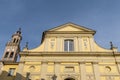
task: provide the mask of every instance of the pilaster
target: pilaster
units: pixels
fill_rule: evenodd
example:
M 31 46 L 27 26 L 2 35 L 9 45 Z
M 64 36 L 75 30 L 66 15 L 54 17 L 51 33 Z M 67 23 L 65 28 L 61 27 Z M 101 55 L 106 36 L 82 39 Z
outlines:
M 60 62 L 56 62 L 54 63 L 55 69 L 55 74 L 57 78 L 55 79 L 57 80 L 61 80 L 60 75 Z
M 78 51 L 81 51 L 82 49 L 82 37 L 78 37 Z
M 17 71 L 15 80 L 22 80 L 23 75 L 22 75 L 24 67 L 24 62 L 19 62 L 18 71 Z
M 61 37 L 61 51 L 64 51 L 64 37 Z
M 94 76 L 95 80 L 100 80 L 100 76 L 99 67 L 97 62 L 93 62 L 93 66 Z
M 92 52 L 94 49 L 94 44 L 93 37 L 91 36 L 89 37 L 90 43 L 90 48 Z
M 80 62 L 79 64 L 80 70 L 80 75 L 81 73 L 80 77 L 80 80 L 86 80 L 86 73 L 85 62 Z
M 46 80 L 46 76 L 47 72 L 48 62 L 44 61 L 43 61 L 41 65 L 41 79 L 45 79 Z
M 74 37 L 74 41 L 75 45 L 74 48 L 75 50 L 73 51 L 78 51 L 78 38 L 76 37 Z
M 60 37 L 57 37 L 57 51 L 60 51 L 61 47 L 60 49 L 61 44 Z
M 45 45 L 44 50 L 47 51 L 48 51 L 48 45 L 49 47 L 48 43 L 49 41 L 47 36 L 45 39 Z

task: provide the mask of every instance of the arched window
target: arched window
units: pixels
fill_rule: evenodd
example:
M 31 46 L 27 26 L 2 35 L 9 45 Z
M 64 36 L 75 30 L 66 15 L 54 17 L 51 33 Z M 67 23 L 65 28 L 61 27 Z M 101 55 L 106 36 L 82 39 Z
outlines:
M 9 52 L 6 52 L 4 58 L 7 58 L 9 54 Z
M 16 41 L 16 39 L 14 39 L 13 42 L 14 44 Z
M 68 40 L 64 40 L 64 51 L 69 51 L 67 52 L 71 51 L 74 51 L 74 41 L 70 39 L 66 39 Z
M 14 52 L 11 52 L 10 57 L 11 58 L 13 58 Z

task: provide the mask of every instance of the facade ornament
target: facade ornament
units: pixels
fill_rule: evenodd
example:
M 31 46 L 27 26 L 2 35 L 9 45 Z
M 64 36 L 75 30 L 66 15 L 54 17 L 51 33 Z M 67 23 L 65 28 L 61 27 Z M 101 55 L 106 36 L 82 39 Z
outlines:
M 23 51 L 29 50 L 28 49 L 28 42 L 26 42 L 25 47 L 24 46 Z
M 114 51 L 112 52 L 117 52 L 117 47 L 114 46 L 112 42 L 110 42 L 110 47 L 111 45 L 110 49 Z
M 28 48 L 28 43 L 27 41 L 25 47 Z
M 114 43 L 110 42 L 110 49 L 113 49 L 113 44 Z

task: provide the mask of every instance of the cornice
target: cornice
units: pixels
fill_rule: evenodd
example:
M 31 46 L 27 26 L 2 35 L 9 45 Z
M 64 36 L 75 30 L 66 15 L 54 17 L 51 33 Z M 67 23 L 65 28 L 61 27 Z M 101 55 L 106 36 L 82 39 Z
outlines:
M 95 34 L 95 32 L 93 31 L 83 32 L 85 31 L 47 31 L 44 33 L 51 34 Z
M 104 56 L 106 57 L 109 56 L 107 57 L 112 56 L 117 56 L 115 57 L 120 56 L 120 54 L 118 53 L 114 53 L 113 55 L 113 52 L 34 52 L 24 51 L 19 53 L 21 54 L 19 55 L 24 56 L 94 56 L 92 57 L 96 56 L 94 57 Z
M 18 65 L 20 63 L 18 62 L 3 62 L 4 65 Z

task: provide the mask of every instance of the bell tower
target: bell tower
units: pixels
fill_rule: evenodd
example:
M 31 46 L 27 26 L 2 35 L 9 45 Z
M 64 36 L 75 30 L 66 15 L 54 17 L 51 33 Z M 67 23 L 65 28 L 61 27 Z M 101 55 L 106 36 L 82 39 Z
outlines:
M 22 39 L 21 32 L 21 28 L 19 28 L 19 30 L 15 32 L 12 36 L 11 40 L 8 42 L 7 42 L 4 53 L 2 59 L 3 62 L 16 62 L 18 55 L 18 54 L 20 51 L 20 43 Z

